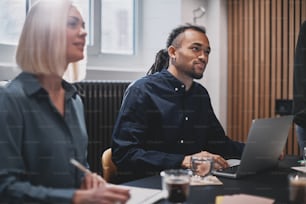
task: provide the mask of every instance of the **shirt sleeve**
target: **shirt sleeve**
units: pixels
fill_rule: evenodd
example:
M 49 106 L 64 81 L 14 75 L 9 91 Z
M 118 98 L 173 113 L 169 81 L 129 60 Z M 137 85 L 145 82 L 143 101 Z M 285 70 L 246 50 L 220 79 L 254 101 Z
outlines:
M 140 169 L 145 170 L 159 171 L 159 170 L 167 168 L 180 168 L 185 155 L 179 154 L 171 154 L 160 151 L 150 150 L 145 149 L 146 138 L 148 123 L 148 119 L 145 114 L 147 110 L 150 110 L 150 101 L 143 91 L 136 87 L 130 86 L 125 93 L 120 111 L 118 115 L 116 123 L 114 127 L 112 144 L 113 160 L 120 169 L 136 171 Z
M 22 151 L 23 143 L 23 120 L 23 116 L 21 108 L 17 104 L 17 98 L 8 96 L 10 94 L 4 94 L 4 92 L 1 88 L 0 93 L 0 131 L 1 129 L 0 138 L 0 194 L 1 200 L 3 199 L 15 203 L 33 202 L 46 203 L 71 203 L 74 192 L 75 194 L 75 189 L 56 189 L 38 185 L 34 185 L 28 180 Z

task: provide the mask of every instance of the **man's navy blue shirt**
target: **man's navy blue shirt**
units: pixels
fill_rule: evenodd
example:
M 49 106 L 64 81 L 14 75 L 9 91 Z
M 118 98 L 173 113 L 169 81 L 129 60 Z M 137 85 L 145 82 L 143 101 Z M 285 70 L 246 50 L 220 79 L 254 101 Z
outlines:
M 184 85 L 165 69 L 163 71 L 142 78 L 131 84 L 126 91 L 123 100 L 122 105 L 114 128 L 112 140 L 113 160 L 120 170 L 142 173 L 146 171 L 157 171 L 170 168 L 180 168 L 183 160 L 184 156 L 196 153 L 202 151 L 208 151 L 212 153 L 219 154 L 225 157 L 241 156 L 244 145 L 243 143 L 235 142 L 226 136 L 223 128 L 214 113 L 209 95 L 206 89 L 195 81 L 187 92 Z

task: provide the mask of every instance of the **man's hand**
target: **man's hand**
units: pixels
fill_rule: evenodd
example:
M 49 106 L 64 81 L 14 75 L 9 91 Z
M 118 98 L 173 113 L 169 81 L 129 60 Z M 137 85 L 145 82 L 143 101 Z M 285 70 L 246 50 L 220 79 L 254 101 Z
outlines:
M 185 156 L 184 160 L 182 162 L 181 166 L 184 168 L 191 168 L 191 158 L 192 156 L 203 157 L 209 157 L 213 159 L 214 165 L 214 169 L 226 168 L 230 166 L 229 165 L 225 159 L 219 155 L 210 153 L 206 151 L 204 151 L 191 155 Z

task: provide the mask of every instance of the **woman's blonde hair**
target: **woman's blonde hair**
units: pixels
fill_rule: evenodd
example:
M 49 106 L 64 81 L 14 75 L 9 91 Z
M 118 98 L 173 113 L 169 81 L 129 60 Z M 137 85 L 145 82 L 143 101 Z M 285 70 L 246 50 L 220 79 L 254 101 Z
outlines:
M 71 0 L 40 0 L 33 5 L 27 15 L 22 31 L 17 48 L 16 61 L 20 68 L 24 71 L 36 74 L 55 74 L 62 77 L 67 66 L 66 57 L 66 30 L 69 10 L 73 4 Z

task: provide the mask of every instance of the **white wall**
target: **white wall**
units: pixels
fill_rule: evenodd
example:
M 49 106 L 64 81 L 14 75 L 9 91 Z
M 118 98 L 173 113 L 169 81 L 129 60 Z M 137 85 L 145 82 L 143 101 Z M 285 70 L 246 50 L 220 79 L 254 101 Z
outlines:
M 15 61 L 15 48 L 12 46 L 6 46 L 2 45 L 4 46 L 0 46 L 0 81 L 3 80 L 7 80 L 11 79 L 17 75 L 20 71 L 16 66 Z
M 227 13 L 226 0 L 210 0 L 207 5 L 207 17 L 205 20 L 205 24 L 207 28 L 207 32 L 210 39 L 212 50 L 209 63 L 207 67 L 207 71 L 205 75 L 205 85 L 209 91 L 211 95 L 212 101 L 216 114 L 224 128 L 226 130 L 227 108 Z
M 204 76 L 199 82 L 203 84 L 208 90 L 210 94 L 214 110 L 218 118 L 225 129 L 226 129 L 227 105 L 227 15 L 226 0 L 183 0 L 182 13 L 182 22 L 186 22 L 193 23 L 193 10 L 200 7 L 200 6 L 204 6 L 205 10 L 206 10 L 205 15 L 196 21 L 197 24 L 205 26 L 207 31 L 207 35 L 209 39 L 211 48 L 212 50 L 210 55 L 208 64 L 205 71 Z
M 143 30 L 144 36 L 143 40 L 144 46 L 144 52 L 147 53 L 144 57 L 144 63 L 146 72 L 154 61 L 155 55 L 160 49 L 166 48 L 166 42 L 168 35 L 172 29 L 181 23 L 181 6 L 180 1 L 176 0 L 145 0 L 143 11 Z
M 137 30 L 140 44 L 136 52 L 137 59 L 127 60 L 124 65 L 117 66 L 115 65 L 120 63 L 114 58 L 111 63 L 103 63 L 103 58 L 101 61 L 89 62 L 89 65 L 87 73 L 87 79 L 97 78 L 104 79 L 108 79 L 113 78 L 117 80 L 135 80 L 142 76 L 144 76 L 153 63 L 155 58 L 155 54 L 161 49 L 165 48 L 168 35 L 172 29 L 181 23 L 181 0 L 141 0 L 140 7 L 140 11 L 141 19 L 139 19 L 139 29 Z M 99 69 L 101 71 L 100 74 L 96 71 Z M 113 77 L 110 75 L 113 70 Z

